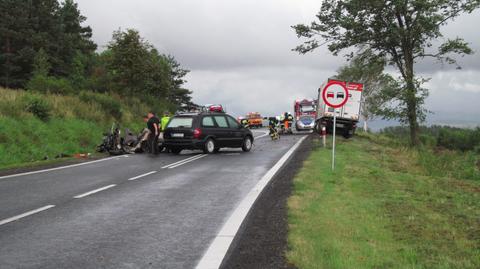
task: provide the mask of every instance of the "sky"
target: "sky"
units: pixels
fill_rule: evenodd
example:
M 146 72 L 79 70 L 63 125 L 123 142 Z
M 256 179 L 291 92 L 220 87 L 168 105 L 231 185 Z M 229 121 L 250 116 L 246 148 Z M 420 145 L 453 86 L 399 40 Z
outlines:
M 113 30 L 138 29 L 142 36 L 163 53 L 172 55 L 187 69 L 191 70 L 187 77 L 187 88 L 193 90 L 193 101 L 199 104 L 214 103 L 223 104 L 231 115 L 240 116 L 256 110 L 266 116 L 274 115 L 293 110 L 293 100 L 301 98 L 316 98 L 318 87 L 347 62 L 343 56 L 334 57 L 324 46 L 305 56 L 291 50 L 301 43 L 290 26 L 301 23 L 311 23 L 321 7 L 321 0 L 135 0 L 77 0 L 80 10 L 87 19 L 86 24 L 92 27 L 94 40 L 102 50 L 111 39 Z M 475 26 L 480 24 L 480 10 L 473 13 L 463 15 L 441 29 L 446 38 L 462 37 L 471 44 L 476 54 L 458 59 L 462 69 L 429 61 L 420 62 L 416 67 L 417 72 L 424 77 L 432 79 L 425 85 L 431 91 L 426 103 L 427 109 L 433 112 L 428 118 L 428 123 L 475 126 L 480 124 L 480 36 Z M 378 125 L 385 125 L 384 121 L 377 121 Z

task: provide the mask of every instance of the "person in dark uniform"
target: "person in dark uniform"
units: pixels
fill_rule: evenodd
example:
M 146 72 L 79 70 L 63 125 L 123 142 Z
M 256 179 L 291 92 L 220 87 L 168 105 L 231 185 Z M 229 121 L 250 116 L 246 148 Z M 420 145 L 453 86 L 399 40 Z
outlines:
M 149 145 L 150 153 L 157 155 L 159 153 L 158 146 L 158 140 L 160 132 L 160 122 L 153 112 L 149 112 L 148 115 L 147 127 L 150 131 L 149 140 Z

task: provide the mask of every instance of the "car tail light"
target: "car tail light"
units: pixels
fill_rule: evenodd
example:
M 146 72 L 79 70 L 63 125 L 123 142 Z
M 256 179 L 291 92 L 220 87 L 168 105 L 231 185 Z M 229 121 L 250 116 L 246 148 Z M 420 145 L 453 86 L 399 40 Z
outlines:
M 200 138 L 200 137 L 202 133 L 201 134 L 201 129 L 197 128 L 196 128 L 193 133 L 193 138 L 197 138 L 196 139 Z

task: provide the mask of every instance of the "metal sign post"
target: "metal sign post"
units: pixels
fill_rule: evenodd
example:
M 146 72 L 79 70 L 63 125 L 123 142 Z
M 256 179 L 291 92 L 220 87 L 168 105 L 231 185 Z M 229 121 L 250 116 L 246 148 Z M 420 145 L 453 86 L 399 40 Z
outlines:
M 344 106 L 347 101 L 349 96 L 348 91 L 344 83 L 337 81 L 332 81 L 327 84 L 323 90 L 322 94 L 322 98 L 326 105 L 333 108 L 333 136 L 332 141 L 333 139 L 332 150 L 332 172 L 335 168 L 335 153 L 336 131 L 336 124 L 337 108 Z
M 332 155 L 332 171 L 334 171 L 335 165 L 335 148 L 336 130 L 336 108 L 334 108 L 334 113 L 333 130 L 333 134 Z

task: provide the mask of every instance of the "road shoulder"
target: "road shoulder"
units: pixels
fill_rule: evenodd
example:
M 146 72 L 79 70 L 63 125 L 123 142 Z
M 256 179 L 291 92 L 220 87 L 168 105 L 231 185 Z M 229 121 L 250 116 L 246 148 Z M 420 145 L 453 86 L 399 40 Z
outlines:
M 288 264 L 285 258 L 285 253 L 287 249 L 287 235 L 288 231 L 287 206 L 287 200 L 292 190 L 294 176 L 302 166 L 303 162 L 308 156 L 312 148 L 312 136 L 309 136 L 300 146 L 291 158 L 289 162 L 277 173 L 270 183 L 264 190 L 252 208 L 237 234 L 222 264 L 221 268 L 295 268 Z

